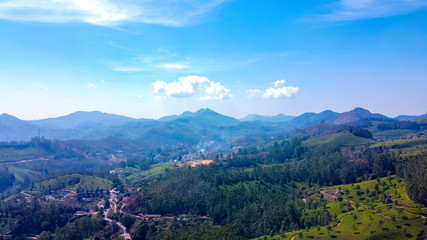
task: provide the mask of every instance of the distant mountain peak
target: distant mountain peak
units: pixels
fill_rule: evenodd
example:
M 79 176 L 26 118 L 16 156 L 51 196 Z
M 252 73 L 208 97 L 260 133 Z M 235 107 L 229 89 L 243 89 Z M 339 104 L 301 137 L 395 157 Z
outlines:
M 418 119 L 427 118 L 427 111 L 425 114 L 419 115 L 418 116 L 414 115 L 400 115 L 395 118 L 394 119 L 402 121 L 414 121 Z
M 197 111 L 198 112 L 208 112 L 210 111 L 215 112 L 209 108 L 202 108 Z
M 232 117 L 227 116 L 216 112 L 208 108 L 202 108 L 194 113 L 190 112 L 185 112 L 178 117 L 177 119 L 183 118 L 196 120 L 197 118 L 197 121 L 202 121 L 206 123 L 209 122 L 213 123 L 217 125 L 235 125 L 239 123 L 240 123 L 240 121 Z
M 10 115 L 6 113 L 4 113 L 0 115 L 0 119 L 6 120 L 17 121 L 22 121 L 22 120 L 14 116 Z
M 20 119 L 14 116 L 5 113 L 0 115 L 0 141 L 9 141 L 24 140 L 28 140 L 37 135 L 37 127 L 30 124 L 26 121 Z
M 195 113 L 190 111 L 185 111 L 180 115 L 191 115 Z
M 385 116 L 380 114 L 372 113 L 368 110 L 360 107 L 356 107 L 356 108 L 350 111 L 342 113 L 334 122 L 334 124 L 345 124 L 351 122 L 357 121 L 366 118 L 389 118 Z
M 320 114 L 325 114 L 336 113 L 334 111 L 330 110 L 325 110 L 319 113 Z
M 15 117 L 13 116 L 12 116 L 6 113 L 2 113 L 0 116 L 1 117 Z
M 99 111 L 77 111 L 61 117 L 44 119 L 31 121 L 29 122 L 40 127 L 52 126 L 62 128 L 74 128 L 82 124 L 118 124 L 122 123 L 136 120 L 136 119 L 119 115 L 106 113 Z
M 119 115 L 113 114 L 102 112 L 98 110 L 94 111 L 77 111 L 64 116 L 62 117 L 68 116 L 72 116 L 77 115 L 77 116 L 81 115 L 94 116 L 104 116 L 102 115 L 106 116 L 110 115 L 111 116 L 121 116 Z
M 195 115 L 204 114 L 213 114 L 211 113 L 220 114 L 208 108 L 202 108 L 195 112 Z
M 370 114 L 372 113 L 368 110 L 360 107 L 357 107 L 350 111 L 351 112 L 355 112 L 361 114 Z

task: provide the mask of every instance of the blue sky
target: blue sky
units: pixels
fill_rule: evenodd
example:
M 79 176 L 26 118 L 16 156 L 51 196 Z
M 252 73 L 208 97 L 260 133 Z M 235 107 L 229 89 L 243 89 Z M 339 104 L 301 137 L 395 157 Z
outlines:
M 359 106 L 391 116 L 402 114 L 421 114 L 427 112 L 427 0 L 345 0 L 323 1 L 275 0 L 267 1 L 245 0 L 210 0 L 198 1 L 150 0 L 146 1 L 120 0 L 0 0 L 0 110 L 23 119 L 37 119 L 62 115 L 80 110 L 89 111 L 96 110 L 141 118 L 154 118 L 208 107 L 223 114 L 239 117 L 252 113 L 271 115 L 280 113 L 298 115 L 304 112 L 317 112 L 329 109 L 340 112 L 347 111 Z

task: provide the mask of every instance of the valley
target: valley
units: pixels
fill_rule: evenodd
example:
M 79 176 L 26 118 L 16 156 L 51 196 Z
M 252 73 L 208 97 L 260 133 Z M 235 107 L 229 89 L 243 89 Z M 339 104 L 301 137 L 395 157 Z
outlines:
M 360 109 L 340 114 L 327 111 L 317 114 L 304 114 L 298 117 L 251 117 L 241 121 L 203 109 L 195 113 L 186 112 L 182 115 L 159 120 L 158 125 L 137 137 L 110 136 L 99 139 L 50 140 L 43 137 L 34 137 L 28 141 L 13 141 L 0 143 L 0 198 L 0 236 L 4 239 L 216 239 L 422 239 L 426 236 L 427 179 L 425 173 L 427 166 L 427 125 L 423 120 L 401 121 Z M 67 122 L 62 117 L 60 123 L 72 127 L 89 124 L 80 120 L 75 123 Z M 43 126 L 59 126 L 55 119 L 48 119 Z M 119 122 L 134 121 L 120 118 Z

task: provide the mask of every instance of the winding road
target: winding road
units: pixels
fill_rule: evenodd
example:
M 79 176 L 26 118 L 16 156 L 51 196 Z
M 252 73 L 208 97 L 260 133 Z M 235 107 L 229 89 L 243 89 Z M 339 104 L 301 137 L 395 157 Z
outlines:
M 0 165 L 6 165 L 20 163 L 24 163 L 38 161 L 47 161 L 50 159 L 44 158 L 38 158 L 34 159 L 30 159 L 22 160 L 12 161 L 8 161 L 0 162 Z
M 118 192 L 113 189 L 111 189 L 110 192 L 110 199 L 109 197 L 110 207 L 107 209 L 105 209 L 103 214 L 104 216 L 104 220 L 110 223 L 114 223 L 113 219 L 108 218 L 108 214 L 113 207 L 112 207 L 114 204 L 114 211 L 116 211 L 116 204 L 114 201 L 118 194 Z M 126 227 L 120 222 L 116 222 L 118 221 L 114 222 L 121 228 L 124 233 L 123 235 L 125 240 L 131 240 L 130 234 L 128 232 Z

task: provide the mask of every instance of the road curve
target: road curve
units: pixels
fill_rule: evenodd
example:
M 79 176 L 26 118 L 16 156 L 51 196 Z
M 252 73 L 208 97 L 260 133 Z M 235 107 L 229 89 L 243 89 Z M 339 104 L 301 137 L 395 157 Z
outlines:
M 110 223 L 114 223 L 112 219 L 108 218 L 108 214 L 110 210 L 111 210 L 113 205 L 115 205 L 114 201 L 113 201 L 117 196 L 118 192 L 117 192 L 113 189 L 111 190 L 110 191 L 110 199 L 109 197 L 110 207 L 107 209 L 105 209 L 103 214 L 104 216 L 104 220 Z M 127 240 L 131 240 L 130 234 L 128 232 L 126 227 L 120 222 L 116 222 L 118 221 L 114 222 L 121 228 L 124 233 L 124 239 Z

